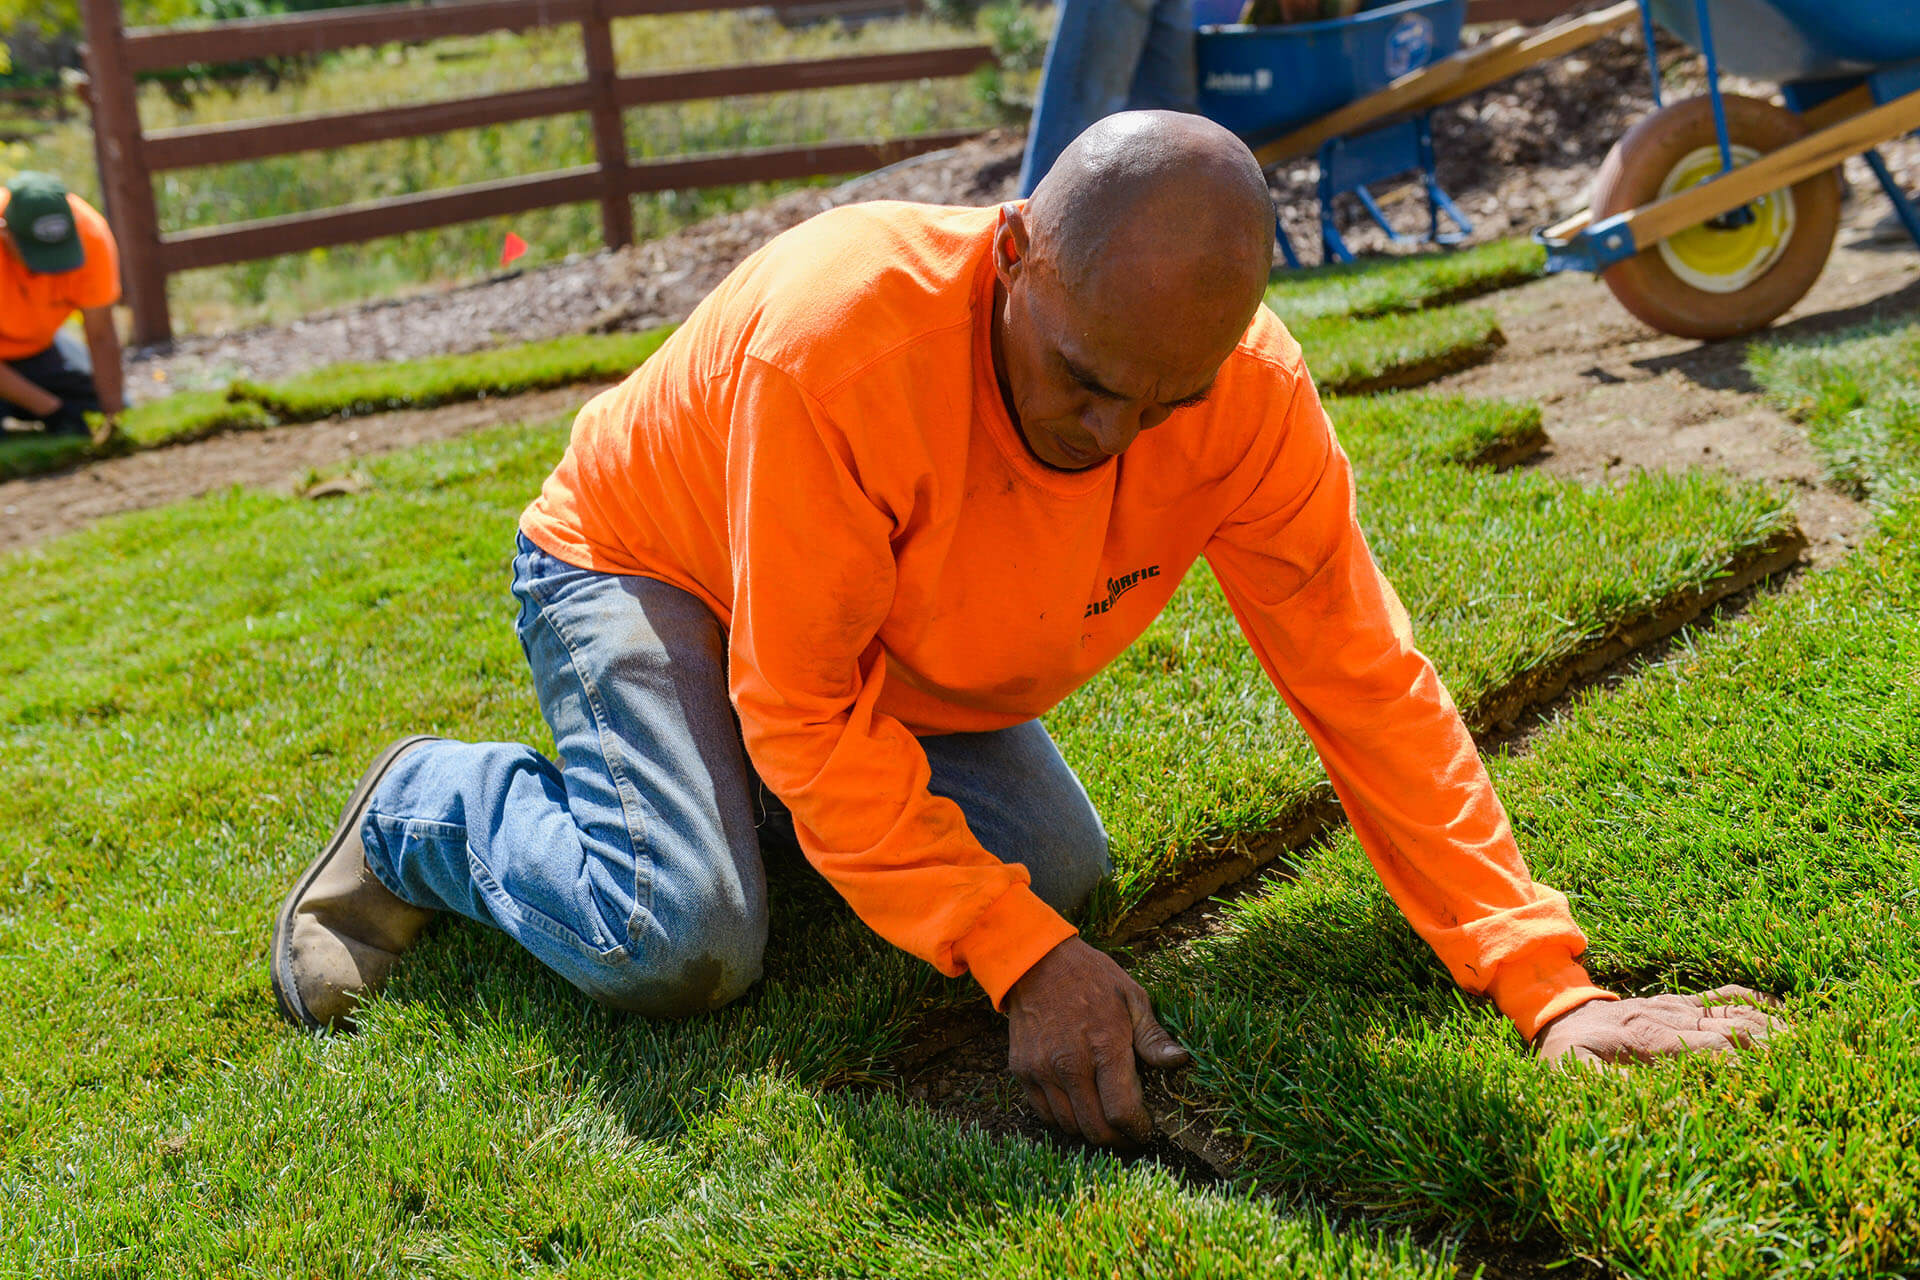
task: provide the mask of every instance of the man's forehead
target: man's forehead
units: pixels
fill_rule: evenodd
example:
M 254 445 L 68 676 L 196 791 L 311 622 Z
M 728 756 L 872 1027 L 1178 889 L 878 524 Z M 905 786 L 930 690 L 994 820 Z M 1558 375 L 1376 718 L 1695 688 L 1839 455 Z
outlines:
M 1168 403 L 1192 397 L 1211 386 L 1226 353 L 1193 361 L 1183 368 L 1163 359 L 1155 359 L 1137 350 L 1104 351 L 1094 335 L 1068 333 L 1061 334 L 1055 343 L 1061 357 L 1075 373 L 1127 398 Z

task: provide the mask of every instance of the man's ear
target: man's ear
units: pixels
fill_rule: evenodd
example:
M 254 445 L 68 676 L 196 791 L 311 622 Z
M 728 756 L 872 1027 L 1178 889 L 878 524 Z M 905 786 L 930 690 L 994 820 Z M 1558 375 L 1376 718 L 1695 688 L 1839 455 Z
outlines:
M 993 255 L 995 272 L 1003 288 L 1010 288 L 1025 269 L 1030 243 L 1024 208 L 1017 204 L 1002 204 L 993 239 Z

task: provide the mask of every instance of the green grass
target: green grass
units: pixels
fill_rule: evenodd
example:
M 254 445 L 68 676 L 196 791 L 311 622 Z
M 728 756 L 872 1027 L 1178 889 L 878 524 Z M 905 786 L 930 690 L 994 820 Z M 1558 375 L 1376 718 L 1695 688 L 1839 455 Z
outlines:
M 565 446 L 564 422 L 501 430 L 366 463 L 371 489 L 331 504 L 246 491 L 117 519 L 0 561 L 17 607 L 0 619 L 0 830 L 0 996 L 0 1269 L 43 1275 L 265 1274 L 1079 1276 L 1180 1274 L 1435 1277 L 1453 1272 L 1448 1255 L 1275 1210 L 1246 1194 L 1185 1190 L 1163 1172 L 966 1130 L 884 1097 L 833 1092 L 876 1078 L 926 1011 L 971 994 L 871 936 L 804 868 L 777 860 L 768 977 L 747 999 L 714 1016 L 660 1023 L 601 1011 L 490 930 L 450 921 L 430 932 L 352 1038 L 303 1036 L 279 1023 L 263 955 L 275 902 L 330 825 L 342 794 L 382 740 L 422 729 L 548 744 L 512 636 L 505 587 L 514 515 Z
M 1720 576 L 1727 565 L 1772 540 L 1790 521 L 1779 494 L 1709 476 L 1642 475 L 1616 488 L 1597 490 L 1532 472 L 1496 473 L 1453 465 L 1482 454 L 1495 442 L 1538 431 L 1538 409 L 1436 396 L 1399 396 L 1333 403 L 1330 411 L 1358 472 L 1362 521 L 1376 558 L 1397 588 L 1414 621 L 1415 636 L 1472 723 L 1481 705 L 1604 639 L 1625 619 L 1646 614 Z M 1310 744 L 1246 645 L 1212 574 L 1199 566 L 1162 616 L 1129 651 L 1048 717 L 1048 726 L 1086 785 L 1114 840 L 1115 890 L 1095 915 L 1097 925 L 1110 926 L 1142 899 L 1253 837 L 1286 826 L 1327 792 Z
M 331 366 L 272 383 L 237 382 L 224 391 L 182 391 L 134 406 L 122 418 L 123 438 L 101 449 L 80 438 L 24 435 L 0 447 L 0 478 L 42 473 L 106 456 L 198 440 L 220 433 L 403 409 L 422 409 L 452 403 L 626 377 L 664 342 L 672 326 L 637 333 L 576 335 L 504 348 L 403 362 Z
M 1327 395 L 1348 395 L 1415 387 L 1490 359 L 1506 341 L 1492 312 L 1480 308 L 1450 307 L 1427 311 L 1391 314 L 1369 320 L 1333 315 L 1288 325 L 1302 347 L 1317 384 Z
M 578 335 L 470 353 L 425 358 L 409 362 L 335 365 L 269 384 L 236 382 L 229 396 L 254 401 L 281 421 L 300 422 L 408 408 L 424 408 L 493 395 L 516 394 L 590 381 L 623 379 L 657 350 L 674 328 L 670 325 L 640 333 Z
M 1894 327 L 1876 326 L 1815 343 L 1754 345 L 1748 365 L 1771 399 L 1806 426 L 1812 441 L 1825 460 L 1828 480 L 1858 497 L 1882 500 L 1915 490 L 1920 478 L 1920 327 L 1911 323 Z
M 1459 302 L 1539 278 L 1544 269 L 1544 250 L 1529 240 L 1513 238 L 1454 252 L 1440 252 L 1387 260 L 1373 259 L 1278 273 L 1266 296 L 1267 303 L 1290 327 L 1312 320 L 1341 316 L 1367 318 L 1420 310 Z
M 1695 989 L 1733 980 L 1786 996 L 1792 1034 L 1736 1060 L 1675 1062 L 1614 1079 L 1556 1074 L 1526 1057 L 1506 1023 L 1461 998 L 1379 888 L 1350 835 L 1253 899 L 1228 909 L 1224 931 L 1163 962 L 1156 989 L 1200 1055 L 1199 1076 L 1267 1179 L 1338 1188 L 1342 1197 L 1396 1214 L 1519 1236 L 1535 1232 L 1630 1275 L 1672 1277 L 1909 1275 L 1920 1257 L 1920 1057 L 1912 1051 L 1920 1020 L 1920 763 L 1920 507 L 1891 512 L 1887 536 L 1791 595 L 1772 597 L 1614 691 L 1592 694 L 1494 774 L 1537 877 L 1567 891 L 1593 942 L 1588 962 L 1599 976 L 1630 988 Z

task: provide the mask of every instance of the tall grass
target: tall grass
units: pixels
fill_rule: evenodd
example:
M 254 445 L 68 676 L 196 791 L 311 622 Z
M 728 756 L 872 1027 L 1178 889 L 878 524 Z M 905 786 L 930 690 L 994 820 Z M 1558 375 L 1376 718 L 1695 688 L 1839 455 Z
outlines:
M 316 209 L 594 162 L 592 131 L 586 116 L 574 115 L 157 175 L 155 189 L 161 226 L 172 231 Z M 177 330 L 188 332 L 297 317 L 328 306 L 475 279 L 496 269 L 503 234 L 510 229 L 529 241 L 528 267 L 601 247 L 598 206 L 577 205 L 174 276 L 170 289 Z M 148 131 L 306 113 L 361 110 L 577 81 L 584 73 L 577 26 L 550 29 L 353 50 L 327 58 L 312 73 L 272 84 L 259 79 L 178 99 L 158 84 L 142 88 L 138 110 Z M 624 113 L 629 152 L 636 159 L 857 137 L 889 137 L 992 124 L 993 113 L 963 78 L 741 97 L 637 108 Z M 613 24 L 621 73 L 916 49 L 978 39 L 974 33 L 915 17 L 875 21 L 851 30 L 832 23 L 789 30 L 766 13 L 720 13 L 625 19 Z M 643 195 L 634 200 L 636 234 L 652 238 L 711 214 L 762 202 L 786 183 Z M 46 131 L 26 146 L 30 165 L 60 173 L 89 200 L 98 196 L 90 125 L 79 119 Z

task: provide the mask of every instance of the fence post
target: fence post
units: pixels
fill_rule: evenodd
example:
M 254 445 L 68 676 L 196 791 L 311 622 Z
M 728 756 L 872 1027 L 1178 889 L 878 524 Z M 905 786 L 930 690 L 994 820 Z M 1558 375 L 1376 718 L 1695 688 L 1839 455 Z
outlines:
M 604 0 L 592 0 L 581 22 L 587 79 L 591 86 L 592 104 L 590 111 L 598 165 L 603 183 L 601 205 L 604 242 L 611 248 L 621 248 L 633 243 L 634 231 L 631 197 L 626 188 L 627 151 L 620 109 L 614 93 L 618 67 L 611 38 L 611 23 Z
M 87 42 L 85 56 L 89 77 L 101 186 L 112 214 L 115 235 L 122 257 L 122 275 L 133 313 L 133 341 L 141 344 L 170 341 L 172 335 L 166 295 L 166 276 L 159 259 L 160 239 L 151 179 L 145 160 L 133 78 L 126 66 L 123 21 L 119 0 L 81 0 Z

